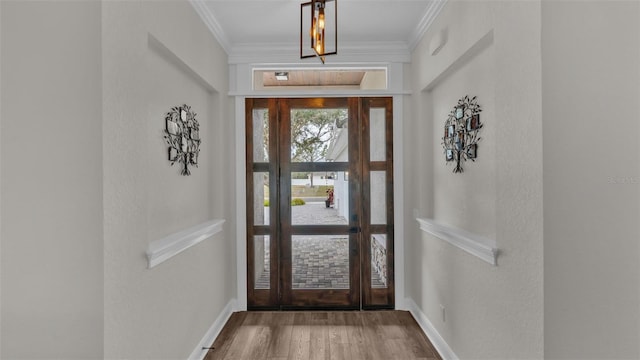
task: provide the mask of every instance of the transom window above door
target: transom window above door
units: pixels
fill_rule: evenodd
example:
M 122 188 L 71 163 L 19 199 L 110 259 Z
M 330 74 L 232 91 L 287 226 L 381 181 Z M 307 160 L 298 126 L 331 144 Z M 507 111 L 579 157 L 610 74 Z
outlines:
M 315 68 L 311 69 L 303 68 L 282 68 L 278 69 L 253 69 L 253 86 L 254 90 L 261 90 L 306 89 L 311 88 L 318 89 L 368 90 L 385 90 L 388 88 L 387 73 L 387 68 L 355 68 L 351 69 L 337 68 Z

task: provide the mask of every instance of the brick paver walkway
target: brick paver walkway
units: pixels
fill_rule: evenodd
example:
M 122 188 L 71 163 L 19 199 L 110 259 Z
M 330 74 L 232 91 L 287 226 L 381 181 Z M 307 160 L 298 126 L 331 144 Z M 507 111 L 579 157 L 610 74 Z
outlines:
M 349 281 L 348 236 L 337 235 L 305 236 L 293 236 L 292 245 L 293 289 L 349 289 Z M 292 207 L 292 221 L 294 225 L 335 224 L 348 224 L 347 220 L 339 215 L 336 209 L 326 207 L 324 203 L 310 203 L 305 205 Z M 269 289 L 269 250 L 268 240 L 265 240 L 265 270 L 256 282 L 256 289 Z M 372 282 L 373 287 L 383 287 L 384 285 L 378 274 L 374 271 Z

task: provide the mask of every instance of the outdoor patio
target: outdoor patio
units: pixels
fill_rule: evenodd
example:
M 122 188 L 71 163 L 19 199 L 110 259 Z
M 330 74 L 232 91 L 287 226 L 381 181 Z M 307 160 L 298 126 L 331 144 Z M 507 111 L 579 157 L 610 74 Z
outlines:
M 348 235 L 330 235 L 306 236 L 293 236 L 292 245 L 293 289 L 349 289 Z M 347 220 L 339 215 L 336 209 L 326 207 L 324 202 L 308 202 L 304 205 L 292 207 L 292 221 L 294 225 L 335 224 L 348 224 Z M 269 289 L 270 254 L 269 249 L 269 241 L 267 236 L 264 246 L 264 271 L 256 280 L 255 289 Z M 372 263 L 372 287 L 377 288 L 386 287 L 380 275 L 375 271 Z

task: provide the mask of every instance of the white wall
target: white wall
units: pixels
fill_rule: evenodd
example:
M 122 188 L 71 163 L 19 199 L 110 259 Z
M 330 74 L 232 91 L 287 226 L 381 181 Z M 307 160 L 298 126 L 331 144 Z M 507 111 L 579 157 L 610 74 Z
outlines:
M 542 174 L 542 146 L 540 76 L 540 2 L 482 1 L 448 1 L 441 13 L 412 53 L 412 119 L 406 119 L 405 166 L 406 172 L 405 213 L 429 218 L 495 240 L 499 249 L 498 266 L 494 267 L 433 236 L 419 231 L 417 222 L 407 220 L 406 292 L 408 297 L 429 320 L 454 353 L 461 358 L 491 359 L 539 358 L 543 357 Z M 484 110 L 481 114 L 482 128 L 477 161 L 463 164 L 464 173 L 455 175 L 445 163 L 440 143 L 447 114 L 464 95 L 477 96 Z M 445 46 L 433 57 L 429 50 L 430 40 L 440 31 L 444 31 Z M 440 305 L 444 306 L 446 314 L 444 320 Z
M 1 127 L 2 131 L 1 185 L 2 239 L 1 248 L 1 325 L 2 359 L 32 358 L 89 359 L 103 357 L 103 344 L 102 139 L 101 27 L 101 4 L 93 1 L 44 2 L 2 1 L 0 5 L 1 13 Z
M 2 235 L 2 190 L 2 161 L 1 163 L 2 155 L 2 90 L 2 62 L 3 64 L 2 55 L 2 20 L 2 6 L 0 6 L 0 324 L 2 321 L 2 278 Z M 2 353 L 2 330 L 0 325 L 0 357 Z
M 476 54 L 465 64 L 438 82 L 433 89 L 422 94 L 431 105 L 430 118 L 433 127 L 427 139 L 432 148 L 428 150 L 435 165 L 431 171 L 437 190 L 433 195 L 433 200 L 427 207 L 428 216 L 446 224 L 465 229 L 494 240 L 496 236 L 496 193 L 497 189 L 496 176 L 496 136 L 500 123 L 495 114 L 495 80 L 497 73 L 495 66 L 495 49 L 492 45 Z M 463 173 L 454 175 L 455 161 L 446 163 L 442 143 L 445 121 L 459 99 L 465 96 L 477 96 L 482 109 L 480 116 L 481 123 L 487 123 L 478 133 L 480 138 L 477 151 L 478 156 L 475 162 L 470 161 L 462 162 Z
M 232 118 L 228 99 L 227 56 L 187 1 L 153 2 L 152 1 L 103 2 L 102 28 L 103 32 L 104 133 L 105 319 L 104 354 L 106 358 L 186 358 L 235 294 L 234 260 L 232 223 L 225 224 L 225 231 L 185 251 L 152 269 L 148 269 L 144 254 L 149 242 L 214 218 L 229 219 L 235 211 L 227 194 L 229 167 L 227 133 L 232 129 L 225 123 Z M 177 165 L 169 166 L 162 134 L 165 112 L 184 103 L 190 105 L 200 123 L 202 142 L 198 168 L 193 168 L 190 176 L 181 176 Z
M 228 269 L 235 269 L 234 236 L 234 185 L 230 178 L 233 155 L 227 152 L 231 142 L 233 112 L 228 96 L 227 57 L 188 2 L 76 2 L 45 2 L 1 1 L 1 170 L 2 254 L 1 337 L 3 358 L 187 358 L 234 295 L 236 279 Z M 198 114 L 203 141 L 199 168 L 193 169 L 191 177 L 180 176 L 178 167 L 170 167 L 162 137 L 165 113 L 174 105 L 189 103 Z M 150 242 L 213 218 L 228 219 L 229 229 L 148 271 L 144 254 Z
M 640 162 L 638 139 L 640 123 L 640 5 L 637 1 L 621 2 L 542 2 L 542 56 L 544 152 L 544 170 L 545 358 L 640 359 L 640 278 L 639 274 Z

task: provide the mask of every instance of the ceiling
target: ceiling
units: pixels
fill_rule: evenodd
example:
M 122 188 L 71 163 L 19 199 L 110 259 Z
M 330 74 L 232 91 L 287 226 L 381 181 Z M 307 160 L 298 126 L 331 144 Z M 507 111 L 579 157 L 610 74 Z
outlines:
M 299 49 L 300 35 L 300 4 L 304 1 L 292 0 L 189 0 L 230 56 L 239 49 Z M 434 19 L 446 0 L 336 0 L 338 12 L 338 53 L 356 48 L 360 51 L 367 48 L 403 50 L 408 54 Z

